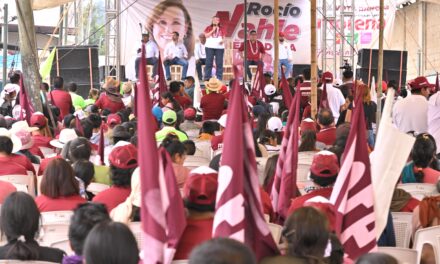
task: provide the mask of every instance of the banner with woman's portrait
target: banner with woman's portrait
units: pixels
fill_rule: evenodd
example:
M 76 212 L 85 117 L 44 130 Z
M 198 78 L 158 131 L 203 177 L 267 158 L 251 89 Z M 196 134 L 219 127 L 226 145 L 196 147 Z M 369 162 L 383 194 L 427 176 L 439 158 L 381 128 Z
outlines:
M 236 51 L 244 38 L 244 11 L 247 15 L 248 30 L 255 29 L 259 40 L 264 44 L 268 54 L 264 59 L 266 65 L 270 65 L 272 61 L 271 51 L 273 46 L 274 32 L 273 0 L 261 0 L 249 1 L 246 11 L 243 1 L 235 0 L 222 1 L 216 0 L 165 0 L 161 1 L 147 0 L 121 0 L 121 10 L 126 10 L 120 15 L 121 35 L 121 63 L 127 67 L 126 72 L 134 71 L 134 62 L 137 51 L 141 44 L 141 31 L 148 31 L 151 37 L 157 44 L 162 54 L 167 43 L 171 41 L 173 31 L 178 33 L 188 52 L 189 66 L 188 75 L 193 75 L 195 70 L 194 47 L 199 35 L 211 22 L 211 18 L 216 14 L 220 19 L 220 23 L 226 31 L 226 48 L 235 50 L 225 54 L 225 60 L 236 62 L 239 57 Z M 310 64 L 310 0 L 279 0 L 279 31 L 284 33 L 286 42 L 290 44 L 293 55 L 293 64 Z M 356 49 L 377 47 L 377 38 L 379 30 L 378 1 L 373 5 L 372 1 L 356 1 L 356 16 L 354 21 L 355 35 L 351 42 Z M 385 36 L 391 27 L 394 20 L 395 9 L 392 4 L 393 0 L 388 0 L 385 9 L 386 24 L 385 31 Z M 320 47 L 320 40 L 323 18 L 318 9 L 318 47 Z M 338 19 L 335 26 L 340 29 L 342 25 L 347 29 L 352 26 L 347 20 L 343 23 Z M 233 56 L 227 59 L 226 56 Z

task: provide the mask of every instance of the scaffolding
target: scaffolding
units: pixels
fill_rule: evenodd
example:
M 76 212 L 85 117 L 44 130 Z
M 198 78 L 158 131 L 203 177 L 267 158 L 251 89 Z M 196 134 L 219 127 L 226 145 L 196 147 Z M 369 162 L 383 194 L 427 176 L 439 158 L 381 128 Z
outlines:
M 120 0 L 106 0 L 105 3 L 105 67 L 105 76 L 112 76 L 116 78 L 116 79 L 120 79 L 120 43 L 119 39 L 120 27 L 119 18 L 118 18 L 120 10 Z
M 354 45 L 354 41 L 355 37 L 354 33 L 355 15 L 355 0 L 322 0 L 322 4 L 320 8 L 320 12 L 322 16 L 321 25 L 321 62 L 322 70 L 331 72 L 337 76 L 341 76 L 342 72 L 339 68 L 343 65 L 345 60 L 353 67 L 355 62 L 354 59 L 355 54 Z

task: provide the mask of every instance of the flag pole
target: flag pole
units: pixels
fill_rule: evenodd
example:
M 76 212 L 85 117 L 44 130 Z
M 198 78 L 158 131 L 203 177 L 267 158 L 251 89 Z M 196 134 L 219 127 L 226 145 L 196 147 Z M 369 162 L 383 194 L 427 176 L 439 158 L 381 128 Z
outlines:
M 243 63 L 244 67 L 243 74 L 243 82 L 244 84 L 247 80 L 246 68 L 247 52 L 247 33 L 248 35 L 247 28 L 247 0 L 244 0 L 244 48 Z M 235 78 L 238 78 L 238 76 L 235 76 Z
M 384 28 L 384 0 L 379 0 L 380 2 L 380 17 L 379 28 L 380 26 L 379 35 L 379 47 L 378 62 L 378 66 L 377 83 L 378 81 L 377 90 L 377 105 L 376 120 L 376 124 L 379 125 L 380 124 L 381 114 L 381 109 L 382 109 L 381 105 L 382 91 L 383 69 L 383 40 L 384 36 L 383 32 Z
M 278 79 L 279 74 L 278 70 L 279 60 L 279 0 L 274 0 L 274 9 L 273 7 L 274 13 L 274 63 L 273 65 L 274 67 L 274 72 L 273 79 L 275 87 L 278 89 L 278 83 L 279 77 Z
M 317 48 L 316 43 L 317 45 L 316 38 L 316 11 L 317 5 L 316 0 L 311 0 L 311 56 L 311 115 L 313 119 L 315 119 L 317 112 L 317 80 L 318 74 L 317 69 L 316 50 Z

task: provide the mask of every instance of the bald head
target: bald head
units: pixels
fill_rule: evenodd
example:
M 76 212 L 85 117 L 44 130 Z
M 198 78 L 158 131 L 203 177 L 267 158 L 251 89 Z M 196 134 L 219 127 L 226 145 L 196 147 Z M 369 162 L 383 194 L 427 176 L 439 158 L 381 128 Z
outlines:
M 327 109 L 323 109 L 319 112 L 318 117 L 318 123 L 322 128 L 326 128 L 334 125 L 334 118 L 332 113 L 331 110 Z
M 206 40 L 206 37 L 204 33 L 202 33 L 199 35 L 199 39 L 202 44 L 205 44 Z

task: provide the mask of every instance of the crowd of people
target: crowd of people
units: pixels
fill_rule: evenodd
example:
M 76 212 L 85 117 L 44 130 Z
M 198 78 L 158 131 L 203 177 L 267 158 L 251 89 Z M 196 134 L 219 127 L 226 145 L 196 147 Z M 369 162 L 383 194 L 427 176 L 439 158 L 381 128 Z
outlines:
M 140 252 L 135 237 L 126 224 L 141 221 L 141 178 L 138 160 L 138 142 L 137 121 L 135 114 L 134 82 L 122 83 L 111 77 L 106 78 L 101 90 L 90 89 L 88 99 L 81 96 L 75 83 L 64 84 L 63 77 L 55 77 L 50 88 L 48 84 L 42 84 L 41 97 L 44 104 L 43 112 L 28 113 L 23 121 L 17 114 L 20 74 L 14 73 L 0 95 L 0 175 L 25 174 L 30 172 L 39 178 L 38 192 L 30 194 L 18 191 L 16 186 L 0 178 L 0 228 L 5 242 L 0 248 L 0 259 L 40 260 L 61 263 L 138 263 Z M 261 207 L 269 222 L 276 220 L 270 196 L 284 132 L 289 113 L 284 93 L 301 94 L 298 159 L 300 163 L 308 165 L 309 184 L 300 187 L 301 195 L 291 201 L 289 216 L 284 223 L 280 245 L 284 255 L 265 259 L 261 263 L 344 263 L 344 250 L 335 233 L 335 210 L 328 201 L 339 173 L 349 132 L 354 98 L 358 96 L 362 97 L 368 138 L 364 141 L 372 152 L 375 148 L 376 120 L 377 106 L 368 86 L 353 80 L 353 72 L 346 70 L 342 80 L 335 80 L 329 71 L 321 74 L 318 92 L 318 102 L 326 94 L 327 107 L 321 107 L 316 116 L 312 116 L 310 97 L 310 69 L 306 69 L 302 74 L 288 78 L 289 90 L 274 87 L 271 74 L 265 74 L 264 98 L 255 97 L 247 84 L 242 86 L 249 106 L 249 117 L 252 124 L 256 156 L 259 160 L 259 172 Z M 168 83 L 168 91 L 160 94 L 160 102 L 151 109 L 156 127 L 155 136 L 158 145 L 167 151 L 172 161 L 177 184 L 181 190 L 182 202 L 186 209 L 187 225 L 177 247 L 174 259 L 179 260 L 189 259 L 189 263 L 256 263 L 254 252 L 241 243 L 225 238 L 212 238 L 213 223 L 224 132 L 227 126 L 229 96 L 234 79 L 227 85 L 221 82 L 222 72 L 218 68 L 215 77 L 206 74 L 199 107 L 194 107 L 194 94 L 198 92 L 194 77 L 183 74 L 184 82 L 174 81 Z M 438 123 L 434 119 L 440 106 L 439 97 L 425 77 L 419 77 L 409 82 L 406 93 L 397 93 L 393 110 L 393 124 L 403 132 L 412 134 L 416 138 L 407 165 L 403 168 L 400 183 L 422 183 L 437 184 L 440 176 Z M 58 249 L 41 246 L 37 241 L 42 212 L 73 211 L 68 235 L 73 255 L 69 255 Z M 438 203 L 436 199 L 425 199 L 421 201 L 402 189 L 395 188 L 390 212 L 412 212 L 414 216 L 414 230 L 438 224 L 438 212 L 432 213 L 429 208 Z M 217 17 L 200 38 L 206 37 L 206 68 L 212 67 L 212 60 L 223 57 L 221 44 L 217 42 L 223 36 Z M 357 263 L 398 263 L 392 257 L 382 254 L 369 254 L 358 259 Z M 392 223 L 389 223 L 378 243 L 382 246 L 396 246 Z M 170 45 L 164 51 L 173 55 L 164 59 L 164 67 L 180 62 L 173 57 L 179 47 Z M 88 187 L 92 182 L 107 184 L 108 188 L 98 193 L 89 192 Z M 187 160 L 204 159 L 207 163 L 191 170 L 187 165 Z M 425 262 L 431 264 L 433 253 L 426 247 Z M 400 90 L 394 81 L 390 81 L 383 86 Z M 248 50 L 252 51 L 252 31 Z M 148 47 L 148 34 L 143 41 Z M 172 39 L 177 41 L 179 36 L 177 32 Z

